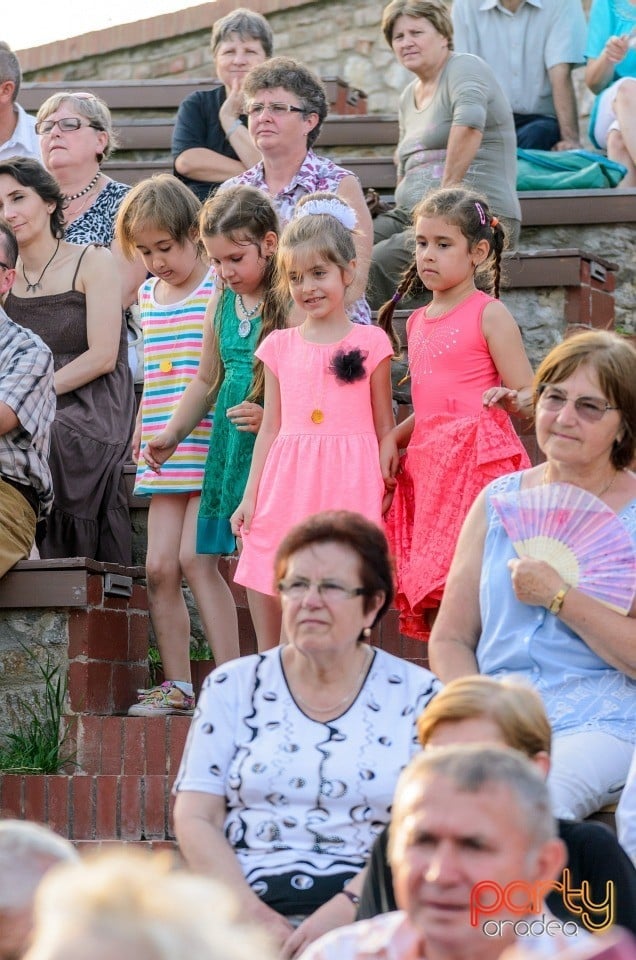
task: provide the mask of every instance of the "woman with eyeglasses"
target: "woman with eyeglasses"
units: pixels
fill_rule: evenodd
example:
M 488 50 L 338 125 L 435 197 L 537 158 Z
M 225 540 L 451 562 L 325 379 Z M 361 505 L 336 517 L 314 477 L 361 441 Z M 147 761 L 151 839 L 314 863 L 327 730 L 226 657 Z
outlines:
M 105 102 L 90 92 L 60 92 L 49 97 L 38 110 L 35 130 L 40 137 L 43 164 L 58 182 L 64 201 L 65 239 L 74 244 L 100 244 L 110 248 L 115 258 L 121 279 L 123 308 L 127 308 L 136 301 L 138 289 L 146 275 L 145 268 L 139 259 L 131 264 L 122 254 L 114 234 L 114 225 L 120 202 L 131 187 L 110 179 L 101 169 L 102 162 L 108 158 L 117 144 L 110 112 Z
M 317 155 L 313 149 L 328 111 L 328 101 L 323 84 L 315 74 L 301 63 L 290 58 L 276 57 L 252 69 L 244 79 L 243 90 L 249 132 L 262 157 L 262 161 L 222 184 L 220 190 L 236 184 L 247 184 L 260 189 L 268 195 L 277 213 L 282 228 L 290 221 L 300 198 L 314 192 L 327 191 L 338 195 L 354 210 L 357 222 L 354 237 L 356 249 L 356 276 L 349 290 L 348 303 L 350 319 L 354 322 L 371 323 L 370 309 L 365 297 L 373 233 L 372 222 L 359 180 L 351 171 L 339 166 L 328 158 Z M 304 318 L 295 307 L 291 314 L 291 323 L 301 323 Z
M 553 762 L 549 779 L 556 817 L 579 820 L 617 799 L 628 772 L 636 738 L 636 601 L 625 616 L 577 587 L 576 575 L 562 576 L 550 562 L 518 556 L 493 503 L 494 496 L 564 483 L 591 494 L 615 513 L 636 546 L 636 477 L 630 469 L 636 447 L 636 352 L 625 339 L 603 330 L 574 335 L 555 347 L 538 367 L 534 382 L 536 438 L 546 461 L 528 470 L 497 479 L 479 495 L 464 524 L 430 642 L 430 663 L 445 683 L 458 676 L 479 672 L 498 678 L 512 673 L 525 678 L 541 692 L 553 730 Z M 571 489 L 555 486 L 545 512 L 548 518 Z M 612 557 L 612 542 L 606 552 Z
M 49 461 L 53 483 L 54 503 L 44 529 L 39 528 L 35 538 L 42 558 L 81 557 L 127 565 L 131 564 L 131 533 L 126 486 L 123 473 L 134 423 L 134 402 L 131 373 L 127 361 L 127 341 L 120 301 L 117 268 L 110 250 L 94 245 L 79 246 L 65 240 L 64 198 L 56 181 L 35 159 L 13 158 L 0 163 L 0 213 L 14 230 L 19 250 L 15 282 L 3 306 L 14 321 L 36 332 L 53 352 L 57 408 L 52 428 Z
M 182 854 L 191 869 L 224 879 L 239 897 L 243 916 L 268 928 L 283 958 L 297 957 L 321 933 L 354 920 L 365 865 L 373 840 L 388 820 L 397 775 L 416 750 L 416 718 L 441 685 L 429 671 L 368 645 L 371 629 L 389 608 L 393 594 L 392 568 L 383 531 L 359 514 L 338 511 L 316 514 L 292 529 L 281 543 L 275 561 L 275 581 L 281 600 L 286 643 L 266 652 L 225 663 L 208 677 L 199 700 L 176 783 L 175 830 Z

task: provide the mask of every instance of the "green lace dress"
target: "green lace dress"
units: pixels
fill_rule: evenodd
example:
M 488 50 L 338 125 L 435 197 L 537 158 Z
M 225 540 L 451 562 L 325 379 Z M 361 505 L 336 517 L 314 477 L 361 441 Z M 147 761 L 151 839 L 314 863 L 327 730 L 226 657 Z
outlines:
M 197 553 L 226 554 L 235 551 L 235 539 L 231 531 L 229 519 L 241 500 L 247 480 L 256 434 L 239 431 L 226 415 L 227 409 L 244 401 L 249 393 L 253 375 L 254 352 L 261 325 L 261 317 L 252 318 L 250 333 L 244 337 L 238 336 L 239 322 L 235 309 L 236 295 L 228 290 L 220 301 L 214 320 L 224 372 L 224 377 L 217 399 L 214 416 L 214 425 L 205 468 L 197 526 Z

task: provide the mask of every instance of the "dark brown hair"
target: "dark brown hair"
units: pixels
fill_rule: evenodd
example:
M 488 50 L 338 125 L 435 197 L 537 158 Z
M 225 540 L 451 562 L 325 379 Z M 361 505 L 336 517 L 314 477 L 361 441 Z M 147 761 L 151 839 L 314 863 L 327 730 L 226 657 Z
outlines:
M 276 553 L 274 565 L 276 584 L 285 578 L 290 560 L 294 554 L 315 544 L 335 543 L 348 548 L 358 556 L 361 584 L 364 589 L 363 608 L 365 613 L 371 609 L 373 597 L 383 591 L 385 599 L 374 620 L 374 625 L 380 620 L 390 606 L 394 595 L 393 573 L 387 540 L 382 530 L 375 524 L 358 513 L 342 510 L 333 510 L 314 514 L 291 529 L 280 544 Z
M 36 159 L 24 157 L 13 157 L 4 161 L 0 161 L 0 175 L 7 175 L 16 180 L 21 186 L 33 189 L 44 202 L 54 204 L 54 209 L 50 216 L 50 226 L 52 235 L 57 239 L 63 238 L 65 223 L 63 213 L 65 202 L 64 197 L 56 180 Z
M 505 232 L 500 222 L 490 211 L 488 203 L 484 197 L 464 187 L 460 186 L 433 190 L 423 198 L 415 208 L 412 215 L 414 226 L 419 217 L 439 217 L 458 227 L 472 249 L 479 241 L 486 239 L 489 244 L 489 255 L 476 271 L 476 284 L 494 297 L 499 298 L 501 275 L 501 261 L 505 243 Z M 383 324 L 386 313 L 391 320 L 397 304 L 400 300 L 424 293 L 426 289 L 417 272 L 415 258 L 401 278 L 393 298 L 381 307 L 378 313 L 378 322 Z
M 267 233 L 279 234 L 278 217 L 268 197 L 261 191 L 251 186 L 237 185 L 216 193 L 204 203 L 199 219 L 199 229 L 202 237 L 223 236 L 236 244 L 257 246 L 260 254 L 261 244 Z M 261 313 L 262 323 L 256 347 L 275 329 L 283 329 L 287 323 L 288 307 L 277 297 L 276 257 L 270 256 L 265 266 L 263 276 L 264 299 Z M 262 401 L 264 392 L 264 370 L 262 361 L 254 359 L 254 376 L 248 398 L 253 401 Z M 217 338 L 216 343 L 218 376 L 211 388 L 211 397 L 215 396 L 223 377 L 223 371 Z M 228 287 L 223 287 L 217 308 L 217 317 L 222 309 Z

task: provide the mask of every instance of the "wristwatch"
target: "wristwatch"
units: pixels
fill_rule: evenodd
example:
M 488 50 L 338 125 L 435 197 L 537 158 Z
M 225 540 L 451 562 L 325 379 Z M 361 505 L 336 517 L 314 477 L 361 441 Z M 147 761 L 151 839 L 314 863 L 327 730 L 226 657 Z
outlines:
M 548 608 L 549 612 L 554 615 L 558 615 L 563 605 L 565 597 L 570 588 L 571 585 L 565 584 L 554 596 Z

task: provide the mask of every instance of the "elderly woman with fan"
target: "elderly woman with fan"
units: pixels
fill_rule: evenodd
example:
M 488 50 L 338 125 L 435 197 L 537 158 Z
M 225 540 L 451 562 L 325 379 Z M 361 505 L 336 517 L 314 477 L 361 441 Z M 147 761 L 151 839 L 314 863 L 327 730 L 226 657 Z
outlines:
M 636 736 L 636 476 L 628 469 L 634 457 L 636 438 L 636 351 L 621 337 L 601 330 L 573 336 L 554 348 L 540 365 L 534 382 L 537 442 L 547 461 L 531 469 L 494 480 L 477 498 L 462 528 L 441 607 L 430 640 L 430 667 L 445 681 L 478 671 L 498 678 L 512 673 L 527 679 L 542 694 L 554 732 L 553 765 L 549 780 L 556 816 L 565 819 L 582 818 L 617 798 L 627 776 Z

